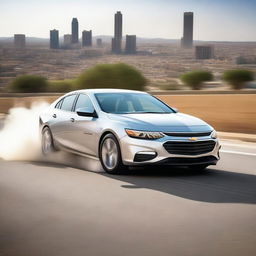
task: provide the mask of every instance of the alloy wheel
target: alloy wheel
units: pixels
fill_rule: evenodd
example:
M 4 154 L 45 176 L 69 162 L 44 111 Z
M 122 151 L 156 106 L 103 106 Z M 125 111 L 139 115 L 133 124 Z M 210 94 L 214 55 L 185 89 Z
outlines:
M 102 160 L 104 165 L 109 169 L 114 169 L 118 163 L 118 149 L 115 141 L 111 138 L 106 138 L 108 139 L 105 139 L 102 145 Z

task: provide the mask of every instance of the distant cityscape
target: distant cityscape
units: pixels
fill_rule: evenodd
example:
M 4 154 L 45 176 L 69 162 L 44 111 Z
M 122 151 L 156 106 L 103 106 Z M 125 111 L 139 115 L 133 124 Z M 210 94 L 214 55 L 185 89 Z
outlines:
M 70 19 L 70 32 L 61 33 L 58 27 L 54 28 L 49 28 L 49 38 L 43 38 L 31 37 L 24 34 L 15 34 L 14 37 L 0 37 L 0 59 L 3 60 L 0 64 L 0 90 L 12 81 L 16 76 L 27 74 L 32 74 L 46 77 L 50 80 L 68 80 L 78 76 L 81 72 L 98 64 L 105 63 L 126 63 L 140 70 L 150 82 L 149 86 L 153 88 L 180 88 L 178 77 L 184 73 L 194 70 L 207 70 L 212 72 L 217 82 L 213 84 L 206 85 L 210 88 L 223 85 L 219 82 L 222 75 L 225 70 L 240 68 L 250 69 L 256 73 L 256 42 L 236 42 L 214 41 L 205 41 L 195 40 L 194 35 L 198 25 L 195 21 L 196 17 L 195 12 L 185 12 L 181 14 L 182 18 L 182 31 L 180 39 L 148 38 L 140 37 L 136 35 L 136 26 L 128 35 L 124 35 L 125 16 L 119 10 L 113 14 L 113 32 L 112 36 L 106 35 L 94 35 L 94 30 L 88 26 L 83 27 L 82 23 L 75 17 Z M 170 24 L 170 29 L 176 25 Z
M 64 34 L 64 40 L 62 44 L 60 44 L 59 35 L 59 30 L 56 29 L 50 30 L 50 49 L 79 49 L 82 47 L 93 47 L 92 34 L 92 30 L 82 30 L 81 43 L 79 40 L 79 23 L 77 18 L 73 18 L 71 24 L 71 34 Z M 136 35 L 126 35 L 125 46 L 123 50 L 123 16 L 121 12 L 117 11 L 114 16 L 114 36 L 111 41 L 111 50 L 113 54 L 136 54 L 137 52 Z M 183 36 L 180 41 L 181 47 L 184 48 L 193 48 L 193 36 L 194 16 L 194 12 L 184 12 L 183 21 Z M 196 59 L 209 59 L 214 58 L 214 46 L 210 45 L 197 45 L 195 48 L 195 55 Z M 23 34 L 14 34 L 14 43 L 15 47 L 21 49 L 26 47 L 26 36 Z M 96 47 L 102 47 L 104 41 L 100 38 L 97 38 L 96 43 Z
M 59 49 L 61 48 L 66 49 L 78 49 L 82 47 L 92 47 L 92 30 L 86 31 L 88 30 L 82 30 L 82 43 L 79 42 L 79 23 L 77 18 L 73 18 L 71 24 L 71 34 L 64 34 L 64 41 L 62 47 L 59 42 L 59 31 L 55 29 L 50 31 L 50 49 Z M 123 18 L 122 14 L 119 10 L 114 17 L 114 36 L 112 39 L 112 46 L 111 44 L 112 53 L 117 54 L 123 54 L 122 44 L 123 32 L 122 34 L 123 28 Z M 126 42 L 124 52 L 126 54 L 136 54 L 136 35 L 126 35 Z M 102 47 L 102 39 L 98 38 L 96 42 L 97 47 Z M 17 41 L 17 47 L 20 47 L 22 45 Z

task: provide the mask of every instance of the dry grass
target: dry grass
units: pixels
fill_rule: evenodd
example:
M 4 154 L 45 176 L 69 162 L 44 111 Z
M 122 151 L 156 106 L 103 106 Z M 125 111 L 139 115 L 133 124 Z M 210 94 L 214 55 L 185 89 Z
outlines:
M 204 120 L 213 126 L 217 131 L 234 132 L 251 133 L 256 134 L 256 94 L 242 95 L 237 94 L 235 95 L 223 95 L 220 94 L 216 95 L 178 95 L 158 96 L 161 100 L 165 101 L 169 105 L 178 108 L 180 112 L 183 112 L 189 114 L 194 115 Z

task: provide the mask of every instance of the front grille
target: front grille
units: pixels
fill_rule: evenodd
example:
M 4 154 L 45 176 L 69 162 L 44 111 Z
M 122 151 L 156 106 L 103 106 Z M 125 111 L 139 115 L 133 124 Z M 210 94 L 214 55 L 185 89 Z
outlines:
M 190 158 L 178 157 L 172 157 L 168 158 L 156 163 L 157 164 L 162 165 L 160 164 L 166 165 L 170 165 L 183 166 L 190 165 L 207 164 L 216 164 L 218 160 L 213 156 L 205 156 L 203 157 Z
M 205 141 L 187 142 L 169 141 L 163 144 L 164 148 L 166 149 L 168 153 L 172 154 L 183 155 L 198 155 L 210 152 L 214 149 L 215 145 L 215 141 L 211 141 Z
M 210 132 L 165 132 L 164 134 L 168 136 L 179 137 L 199 137 L 208 136 L 212 133 Z

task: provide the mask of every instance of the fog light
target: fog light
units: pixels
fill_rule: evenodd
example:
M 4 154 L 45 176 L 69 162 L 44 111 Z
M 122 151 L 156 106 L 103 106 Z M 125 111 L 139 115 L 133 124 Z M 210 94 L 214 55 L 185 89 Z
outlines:
M 142 151 L 137 153 L 136 153 L 134 157 L 134 162 L 139 162 L 148 161 L 154 159 L 157 155 L 157 153 L 155 152 Z

